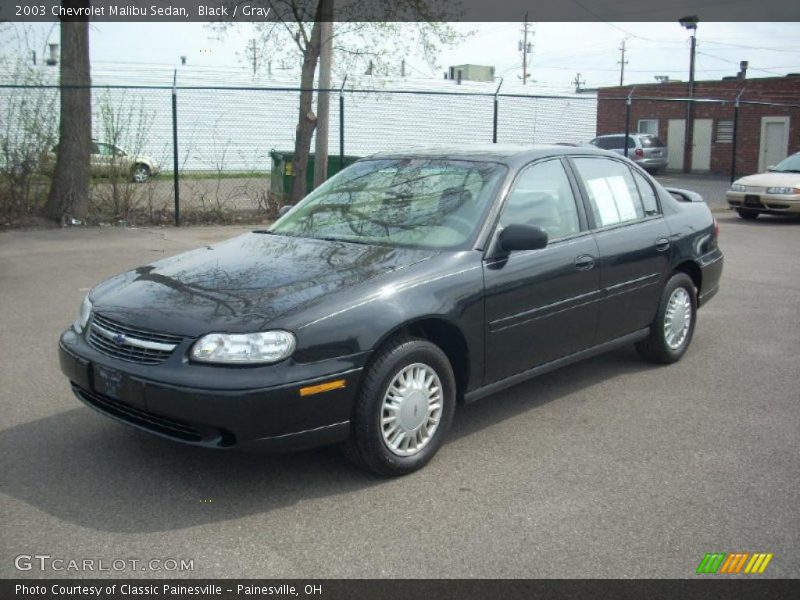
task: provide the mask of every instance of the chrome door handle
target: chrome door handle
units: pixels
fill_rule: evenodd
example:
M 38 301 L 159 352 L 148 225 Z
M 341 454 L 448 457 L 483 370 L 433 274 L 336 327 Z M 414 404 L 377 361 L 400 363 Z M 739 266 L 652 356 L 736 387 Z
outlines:
M 575 260 L 575 265 L 576 269 L 583 271 L 591 270 L 595 266 L 595 262 L 592 256 L 588 255 L 580 255 Z
M 670 241 L 666 238 L 659 238 L 655 243 L 655 248 L 661 252 L 667 250 L 670 246 Z

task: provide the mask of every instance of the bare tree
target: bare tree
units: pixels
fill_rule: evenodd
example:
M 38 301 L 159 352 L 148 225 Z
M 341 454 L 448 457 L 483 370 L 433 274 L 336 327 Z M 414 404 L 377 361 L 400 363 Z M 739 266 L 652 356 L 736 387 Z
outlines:
M 437 55 L 442 47 L 454 44 L 463 37 L 443 21 L 459 12 L 458 2 L 447 3 L 430 0 L 398 0 L 388 3 L 383 0 L 362 0 L 358 2 L 329 0 L 247 0 L 249 5 L 259 5 L 270 11 L 269 22 L 253 23 L 257 38 L 272 60 L 292 62 L 300 58 L 302 62 L 300 77 L 301 88 L 295 146 L 291 202 L 296 202 L 305 195 L 307 167 L 311 141 L 316 127 L 317 118 L 313 111 L 314 81 L 320 54 L 321 38 L 319 23 L 323 14 L 336 14 L 337 22 L 333 29 L 333 48 L 336 55 L 335 71 L 339 73 L 362 72 L 368 68 L 375 75 L 389 73 L 397 58 L 419 53 L 429 65 L 435 66 Z M 384 21 L 360 22 L 365 10 L 383 15 Z M 232 23 L 220 23 L 212 26 L 223 34 Z M 232 4 L 242 4 L 244 0 L 230 0 Z
M 80 214 L 87 200 L 89 189 L 89 166 L 92 130 L 89 43 L 89 21 L 85 18 L 62 18 L 60 25 L 61 48 L 60 53 L 60 112 L 59 141 L 54 174 L 45 211 L 48 218 L 59 221 L 69 214 Z M 62 0 L 62 6 L 73 8 L 90 8 L 91 0 Z
M 0 90 L 0 103 L 4 108 L 0 113 L 0 212 L 17 216 L 39 212 L 42 208 L 47 191 L 46 176 L 46 165 L 55 137 L 57 124 L 55 108 L 58 94 L 44 86 L 50 82 L 46 71 L 34 64 L 31 59 L 34 48 L 39 47 L 39 41 L 32 38 L 30 28 L 0 22 L 0 60 L 9 67 L 10 80 L 22 86 Z

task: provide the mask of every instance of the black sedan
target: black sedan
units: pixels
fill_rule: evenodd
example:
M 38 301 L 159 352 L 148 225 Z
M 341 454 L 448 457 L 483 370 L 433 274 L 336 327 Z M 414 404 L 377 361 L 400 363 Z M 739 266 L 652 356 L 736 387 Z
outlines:
M 356 162 L 314 191 L 268 228 L 131 270 L 99 284 L 85 298 L 77 321 L 60 336 L 60 363 L 76 395 L 88 405 L 123 423 L 175 440 L 216 448 L 290 449 L 341 442 L 350 458 L 373 472 L 388 475 L 410 473 L 427 463 L 442 444 L 458 404 L 473 401 L 542 373 L 625 344 L 635 343 L 643 358 L 662 364 L 680 360 L 691 342 L 699 308 L 717 292 L 723 264 L 715 219 L 702 199 L 691 192 L 664 189 L 636 164 L 608 152 L 588 147 L 545 146 L 528 148 L 493 146 L 485 148 L 418 151 L 378 155 Z

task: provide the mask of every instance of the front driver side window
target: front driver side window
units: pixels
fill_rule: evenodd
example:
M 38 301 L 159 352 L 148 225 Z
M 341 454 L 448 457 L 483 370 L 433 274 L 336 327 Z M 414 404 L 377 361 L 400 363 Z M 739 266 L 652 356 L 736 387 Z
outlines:
M 525 169 L 516 182 L 506 202 L 499 223 L 503 227 L 513 224 L 535 225 L 546 231 L 550 240 L 562 238 L 579 232 L 580 228 L 576 204 L 568 179 L 560 160 L 556 159 L 537 163 Z

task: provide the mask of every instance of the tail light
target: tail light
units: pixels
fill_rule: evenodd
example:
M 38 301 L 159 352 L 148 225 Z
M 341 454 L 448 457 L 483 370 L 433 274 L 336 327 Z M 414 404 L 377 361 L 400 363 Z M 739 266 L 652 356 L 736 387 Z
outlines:
M 715 217 L 713 217 L 714 233 L 715 240 L 716 239 L 718 239 L 720 230 L 719 223 Z
M 639 148 L 637 148 L 634 153 L 635 156 L 640 158 L 644 157 L 644 154 L 643 149 Z

